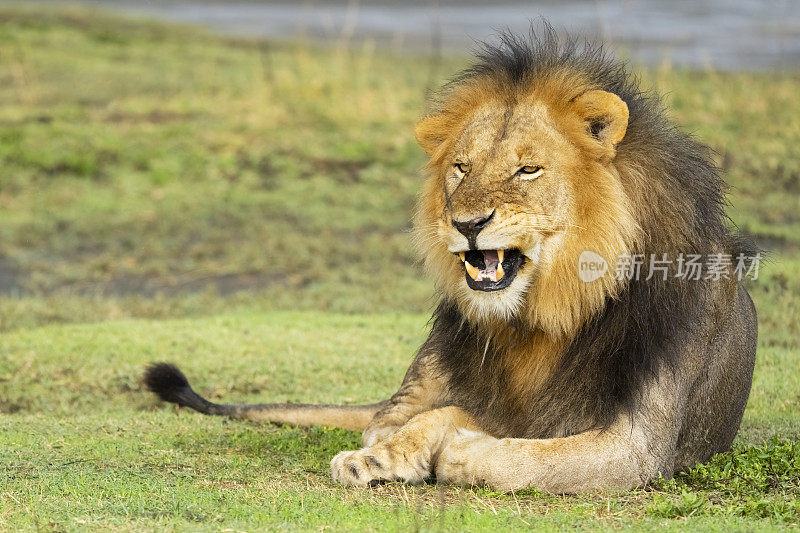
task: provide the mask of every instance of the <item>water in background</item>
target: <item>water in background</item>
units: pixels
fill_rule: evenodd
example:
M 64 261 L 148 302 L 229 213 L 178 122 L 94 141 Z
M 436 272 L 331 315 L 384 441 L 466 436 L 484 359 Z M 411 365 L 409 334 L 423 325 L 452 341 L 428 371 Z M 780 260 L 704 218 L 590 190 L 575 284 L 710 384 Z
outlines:
M 112 9 L 151 16 L 166 20 L 200 24 L 228 34 L 282 38 L 302 36 L 317 40 L 373 40 L 378 44 L 403 49 L 438 52 L 465 52 L 474 46 L 475 40 L 490 40 L 497 29 L 508 27 L 514 31 L 526 31 L 532 18 L 544 17 L 556 27 L 608 43 L 621 54 L 641 63 L 658 64 L 666 61 L 695 68 L 741 69 L 790 68 L 800 66 L 800 0 L 559 0 L 528 1 L 501 0 L 496 3 L 469 1 L 310 0 L 293 2 L 272 1 L 180 0 L 92 0 Z

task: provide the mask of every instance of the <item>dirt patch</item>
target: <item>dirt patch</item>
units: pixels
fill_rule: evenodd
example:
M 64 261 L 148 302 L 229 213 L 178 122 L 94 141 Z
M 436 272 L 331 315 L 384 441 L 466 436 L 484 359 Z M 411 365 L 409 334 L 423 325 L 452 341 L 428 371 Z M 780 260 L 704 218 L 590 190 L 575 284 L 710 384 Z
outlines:
M 18 294 L 24 291 L 22 275 L 14 263 L 0 255 L 0 294 L 7 295 L 11 295 Z
M 166 110 L 153 110 L 146 113 L 127 113 L 118 111 L 110 113 L 104 117 L 107 122 L 118 123 L 138 123 L 161 124 L 188 120 L 196 117 L 196 114 L 175 112 Z
M 235 172 L 230 173 L 227 177 L 229 181 L 236 181 L 244 170 L 251 170 L 258 176 L 261 188 L 265 190 L 271 190 L 276 187 L 280 176 L 280 171 L 272 162 L 269 155 L 253 156 L 245 151 L 241 150 L 236 154 L 237 162 L 237 167 Z
M 765 252 L 767 256 L 777 253 L 783 254 L 800 251 L 800 244 L 782 235 L 770 235 L 757 232 L 748 234 L 750 238 L 754 241 L 757 247 Z
M 147 297 L 153 297 L 159 295 L 171 296 L 194 293 L 212 290 L 221 296 L 225 296 L 244 291 L 257 290 L 276 285 L 287 286 L 295 288 L 307 285 L 311 279 L 301 274 L 284 275 L 277 273 L 250 272 L 252 273 L 237 273 L 217 274 L 202 276 L 187 276 L 172 280 L 166 280 L 161 278 L 142 276 L 129 276 L 117 278 L 110 281 L 79 287 L 68 287 L 80 293 L 91 294 L 99 293 L 104 296 L 123 296 L 135 294 Z
M 331 158 L 315 158 L 311 160 L 311 168 L 320 169 L 325 174 L 342 183 L 357 183 L 361 181 L 361 172 L 373 163 L 371 161 L 363 160 L 342 160 Z M 313 172 L 305 172 L 302 176 L 307 178 L 311 176 Z

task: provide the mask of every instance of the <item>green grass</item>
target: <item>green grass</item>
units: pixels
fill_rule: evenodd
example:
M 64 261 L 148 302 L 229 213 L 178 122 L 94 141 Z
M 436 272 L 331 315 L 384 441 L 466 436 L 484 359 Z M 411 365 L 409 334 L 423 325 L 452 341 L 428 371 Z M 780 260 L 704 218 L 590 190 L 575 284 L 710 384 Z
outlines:
M 630 493 L 566 498 L 526 491 L 509 496 L 481 489 L 388 484 L 371 490 L 343 489 L 331 483 L 326 464 L 337 451 L 358 445 L 358 434 L 329 428 L 295 429 L 210 418 L 160 405 L 142 391 L 138 378 L 146 361 L 165 359 L 181 363 L 204 395 L 232 401 L 372 402 L 393 392 L 423 335 L 433 287 L 420 274 L 407 232 L 424 157 L 414 142 L 411 128 L 424 108 L 424 94 L 465 62 L 375 51 L 368 42 L 327 49 L 218 37 L 194 28 L 115 18 L 82 9 L 5 7 L 0 14 L 0 529 L 291 529 L 507 529 L 520 528 L 753 530 L 798 526 L 800 401 L 800 80 L 795 73 L 715 73 L 661 69 L 641 71 L 645 85 L 661 91 L 674 119 L 716 149 L 731 184 L 731 219 L 772 252 L 758 279 L 749 285 L 760 319 L 758 363 L 751 398 L 735 450 L 668 482 Z
M 296 429 L 215 418 L 161 404 L 142 390 L 138 378 L 145 363 L 155 359 L 173 360 L 188 370 L 198 391 L 214 399 L 233 401 L 285 400 L 366 402 L 386 397 L 395 389 L 414 350 L 425 336 L 425 315 L 341 315 L 310 312 L 271 312 L 196 319 L 122 321 L 88 325 L 57 325 L 5 333 L 0 342 L 0 412 L 0 500 L 0 528 L 81 529 L 95 527 L 253 530 L 280 527 L 307 529 L 331 526 L 335 529 L 427 529 L 564 527 L 613 529 L 622 525 L 636 525 L 644 529 L 751 529 L 755 527 L 798 525 L 800 486 L 800 423 L 778 408 L 787 397 L 798 398 L 800 386 L 790 377 L 800 375 L 800 359 L 788 356 L 780 361 L 782 372 L 771 372 L 761 360 L 743 430 L 734 450 L 674 480 L 629 493 L 565 498 L 526 490 L 510 496 L 483 489 L 391 484 L 369 490 L 338 487 L 329 478 L 328 463 L 338 450 L 358 447 L 359 434 L 331 428 Z M 761 435 L 779 433 L 781 439 L 764 444 Z

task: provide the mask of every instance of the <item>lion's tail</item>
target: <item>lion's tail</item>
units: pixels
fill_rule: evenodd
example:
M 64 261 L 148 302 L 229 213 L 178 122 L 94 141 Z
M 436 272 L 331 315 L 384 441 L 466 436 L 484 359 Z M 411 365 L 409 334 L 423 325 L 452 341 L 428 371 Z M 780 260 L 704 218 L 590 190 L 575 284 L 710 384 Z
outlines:
M 144 382 L 148 390 L 158 395 L 162 400 L 191 408 L 205 414 L 226 416 L 263 422 L 282 423 L 301 426 L 322 425 L 362 431 L 385 402 L 366 405 L 351 406 L 298 404 L 290 403 L 227 405 L 213 403 L 200 396 L 193 390 L 184 374 L 173 364 L 161 362 L 149 365 L 144 374 Z

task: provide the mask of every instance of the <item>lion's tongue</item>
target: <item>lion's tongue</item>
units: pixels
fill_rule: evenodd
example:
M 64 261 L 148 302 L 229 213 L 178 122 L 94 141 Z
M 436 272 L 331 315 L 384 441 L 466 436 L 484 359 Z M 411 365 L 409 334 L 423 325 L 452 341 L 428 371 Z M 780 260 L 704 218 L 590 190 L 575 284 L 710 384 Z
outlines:
M 483 250 L 485 267 L 482 272 L 495 272 L 499 263 L 499 258 L 497 250 Z
M 481 281 L 487 279 L 491 281 L 498 281 L 498 266 L 500 263 L 498 254 L 496 250 L 483 250 L 484 258 L 484 269 L 480 270 L 476 278 L 476 281 Z M 503 277 L 501 273 L 499 277 Z

